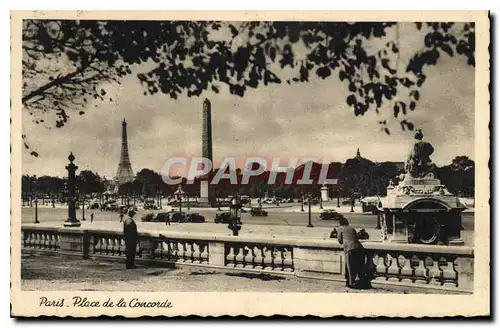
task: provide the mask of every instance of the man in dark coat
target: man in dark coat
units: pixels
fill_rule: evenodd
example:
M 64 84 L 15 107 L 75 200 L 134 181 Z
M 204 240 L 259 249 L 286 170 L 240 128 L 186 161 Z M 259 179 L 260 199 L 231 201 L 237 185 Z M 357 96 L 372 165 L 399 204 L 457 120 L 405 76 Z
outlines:
M 128 214 L 128 218 L 125 219 L 123 223 L 124 229 L 124 236 L 126 251 L 126 268 L 131 269 L 135 268 L 135 259 L 136 247 L 138 239 L 138 233 L 136 224 L 133 219 L 134 215 L 135 215 L 135 211 L 131 210 Z
M 349 226 L 348 220 L 343 216 L 339 221 L 340 227 L 340 231 L 338 235 L 338 242 L 343 245 L 345 254 L 346 264 L 345 271 L 346 269 L 346 286 L 350 288 L 355 288 L 365 283 L 366 270 L 365 259 L 365 250 L 361 243 L 359 242 L 356 231 L 353 227 Z M 360 278 L 358 284 L 356 284 L 356 277 Z

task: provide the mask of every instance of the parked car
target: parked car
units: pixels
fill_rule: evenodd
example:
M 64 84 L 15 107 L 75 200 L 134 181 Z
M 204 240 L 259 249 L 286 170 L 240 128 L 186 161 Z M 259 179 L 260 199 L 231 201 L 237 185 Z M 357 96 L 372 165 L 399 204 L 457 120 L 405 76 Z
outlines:
M 187 215 L 187 222 L 190 223 L 203 223 L 206 221 L 204 216 L 203 216 L 198 213 L 190 213 L 188 214 Z
M 184 212 L 168 212 L 168 217 L 169 215 L 170 222 L 175 222 L 182 223 L 187 222 L 188 218 L 186 213 Z
M 216 213 L 216 215 L 214 221 L 216 223 L 230 223 L 232 217 L 230 212 L 223 212 L 219 213 Z M 241 220 L 240 221 L 241 223 Z
M 145 210 L 157 210 L 158 208 L 154 199 L 146 199 L 144 203 L 143 208 Z
M 320 214 L 320 219 L 323 220 L 339 220 L 343 217 L 342 214 L 339 213 L 334 210 L 326 210 L 321 213 Z
M 147 214 L 146 214 L 141 217 L 141 221 L 144 222 L 155 222 L 156 217 L 155 216 L 153 213 L 149 213 Z
M 259 207 L 252 207 L 250 213 L 253 216 L 268 216 L 268 212 Z

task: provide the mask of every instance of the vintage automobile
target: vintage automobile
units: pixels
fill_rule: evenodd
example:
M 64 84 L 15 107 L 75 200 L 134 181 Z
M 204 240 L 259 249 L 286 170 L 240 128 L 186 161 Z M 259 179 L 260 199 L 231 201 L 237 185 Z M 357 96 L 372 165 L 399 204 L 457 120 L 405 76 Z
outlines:
M 220 213 L 216 213 L 216 215 L 214 221 L 216 223 L 225 223 L 229 224 L 231 221 L 232 217 L 230 212 L 224 212 Z M 241 223 L 241 218 L 239 218 L 238 222 Z
M 326 210 L 321 213 L 320 214 L 320 219 L 323 220 L 336 220 L 336 221 L 340 220 L 343 216 L 343 215 L 339 213 L 334 210 Z
M 360 200 L 362 207 L 362 209 L 363 213 L 370 212 L 373 214 L 377 214 L 378 210 L 378 206 L 380 202 L 380 198 L 375 196 L 373 197 L 365 197 Z
M 206 221 L 204 216 L 203 216 L 198 213 L 191 213 L 187 214 L 187 221 L 185 222 L 192 223 L 203 223 Z
M 231 213 L 229 212 L 222 212 L 220 213 L 216 213 L 214 221 L 216 223 L 229 223 L 231 218 Z
M 268 216 L 268 212 L 264 210 L 260 207 L 252 207 L 250 213 L 253 216 Z
M 187 214 L 184 212 L 177 212 L 171 211 L 173 212 L 168 212 L 167 214 L 170 222 L 175 222 L 182 223 L 187 222 Z
M 144 202 L 143 209 L 146 210 L 157 210 L 158 208 L 158 206 L 156 204 L 154 199 L 146 199 Z
M 141 217 L 141 221 L 144 222 L 157 222 L 155 221 L 156 219 L 156 215 L 155 217 L 154 213 L 148 213 L 146 214 Z

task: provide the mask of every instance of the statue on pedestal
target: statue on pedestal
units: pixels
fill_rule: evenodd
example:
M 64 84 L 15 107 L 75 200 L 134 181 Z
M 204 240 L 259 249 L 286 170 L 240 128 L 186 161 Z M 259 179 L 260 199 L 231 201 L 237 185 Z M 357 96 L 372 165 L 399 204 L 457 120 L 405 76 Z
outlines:
M 434 147 L 428 142 L 422 140 L 424 135 L 420 129 L 416 131 L 415 136 L 416 141 L 412 148 L 407 160 L 405 164 L 405 170 L 406 174 L 414 178 L 423 178 L 427 177 L 434 178 L 436 166 L 435 165 L 430 158 L 430 157 L 434 151 Z

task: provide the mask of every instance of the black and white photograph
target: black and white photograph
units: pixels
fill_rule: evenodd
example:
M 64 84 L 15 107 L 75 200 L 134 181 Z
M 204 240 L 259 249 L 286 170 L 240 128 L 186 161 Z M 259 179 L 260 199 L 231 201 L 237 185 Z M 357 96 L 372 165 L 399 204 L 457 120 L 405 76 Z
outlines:
M 11 249 L 12 316 L 126 316 L 230 315 L 405 316 L 488 315 L 490 310 L 489 106 L 489 17 L 487 11 L 453 12 L 230 12 L 12 12 Z

